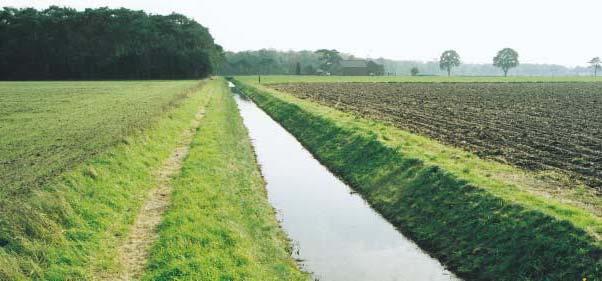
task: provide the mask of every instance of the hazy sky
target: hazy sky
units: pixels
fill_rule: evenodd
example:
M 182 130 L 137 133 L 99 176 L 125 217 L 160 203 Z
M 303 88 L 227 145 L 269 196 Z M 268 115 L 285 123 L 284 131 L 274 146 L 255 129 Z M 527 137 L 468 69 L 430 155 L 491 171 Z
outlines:
M 489 63 L 497 50 L 510 46 L 518 51 L 522 62 L 563 64 L 571 66 L 583 64 L 594 56 L 602 56 L 602 0 L 383 0 L 354 1 L 350 0 L 186 0 L 125 0 L 121 1 L 103 0 L 0 0 L 0 6 L 45 8 L 50 5 L 69 6 L 77 9 L 103 6 L 142 9 L 148 12 L 164 14 L 174 11 L 191 17 L 209 28 L 216 41 L 226 49 L 234 51 L 267 48 L 290 50 L 332 48 L 358 56 L 427 61 L 436 58 L 445 49 L 456 49 L 464 62 Z

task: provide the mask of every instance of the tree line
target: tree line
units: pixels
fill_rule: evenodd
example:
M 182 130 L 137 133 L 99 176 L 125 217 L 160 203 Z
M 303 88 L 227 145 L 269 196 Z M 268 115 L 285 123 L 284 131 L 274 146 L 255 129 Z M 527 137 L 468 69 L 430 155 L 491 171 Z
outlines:
M 117 9 L 103 8 L 79 10 L 52 6 L 44 10 L 29 8 L 20 9 L 5 7 L 0 10 L 0 80 L 91 79 L 162 79 L 199 78 L 209 76 L 225 59 L 222 47 L 215 43 L 207 28 L 186 16 L 174 13 L 169 15 L 155 15 L 123 8 Z
M 497 52 L 499 53 L 493 58 L 493 66 L 500 68 L 503 72 L 504 76 L 507 76 L 509 70 L 518 66 L 519 65 L 518 52 L 511 48 L 505 48 Z M 450 77 L 452 68 L 460 66 L 461 62 L 459 54 L 454 50 L 448 50 L 443 52 L 439 60 L 439 65 L 440 69 L 445 70 Z M 596 77 L 598 70 L 602 69 L 602 60 L 598 57 L 593 57 L 588 63 L 593 70 L 593 76 Z M 410 71 L 413 76 L 418 73 L 419 69 L 415 67 Z
M 518 54 L 514 49 L 510 48 L 501 49 L 493 59 L 493 66 L 500 68 L 503 72 L 506 77 L 509 70 L 519 65 Z M 443 52 L 439 60 L 439 65 L 442 70 L 446 70 L 448 76 L 451 76 L 451 72 L 452 68 L 460 66 L 461 62 L 459 54 L 454 50 L 448 50 Z
M 308 50 L 300 51 L 282 51 L 263 49 L 262 50 L 234 52 L 226 52 L 225 55 L 226 60 L 218 72 L 227 75 L 245 75 L 268 74 L 292 74 L 315 75 L 321 63 L 320 59 L 320 55 Z
M 323 73 L 336 73 L 337 62 L 343 59 L 354 59 L 353 55 L 341 53 L 335 50 L 322 49 L 317 51 L 288 51 L 264 50 L 237 52 L 226 52 L 216 43 L 207 29 L 195 21 L 180 14 L 154 15 L 122 8 L 118 9 L 101 8 L 78 11 L 74 9 L 52 6 L 45 10 L 5 8 L 0 9 L 0 80 L 103 79 L 172 79 L 205 77 L 212 73 L 228 75 L 283 74 L 312 75 Z M 381 58 L 373 60 L 378 63 L 384 65 L 386 74 L 438 75 L 440 69 L 451 75 L 452 68 L 457 75 L 495 75 L 494 66 L 501 68 L 505 76 L 512 67 L 514 75 L 582 75 L 590 70 L 581 67 L 571 68 L 555 65 L 518 64 L 518 55 L 514 50 L 507 48 L 492 65 L 461 64 L 459 55 L 448 52 L 438 60 L 431 62 L 398 61 Z M 601 68 L 600 58 L 596 57 L 588 61 L 595 76 Z
M 263 49 L 254 51 L 226 52 L 226 60 L 219 72 L 225 75 L 251 75 L 264 74 L 287 75 L 317 75 L 319 70 L 327 70 L 322 54 L 323 51 L 337 51 L 324 49 L 316 51 L 305 50 L 301 51 L 281 51 L 269 49 Z M 429 62 L 392 60 L 383 58 L 375 58 L 374 62 L 384 65 L 386 75 L 447 75 L 446 69 L 440 66 L 441 58 Z M 593 65 L 589 68 L 579 66 L 570 68 L 562 65 L 521 63 L 514 67 L 509 67 L 507 73 L 515 75 L 538 76 L 568 76 L 593 74 Z M 497 67 L 493 64 L 466 64 L 460 62 L 459 66 L 452 67 L 449 74 L 453 71 L 454 75 L 489 76 L 503 74 L 503 68 Z M 342 59 L 354 59 L 353 55 L 345 53 L 337 52 Z M 597 72 L 602 69 L 599 65 Z M 336 61 L 336 57 L 330 56 L 332 58 Z
M 228 52 L 224 54 L 226 59 L 220 72 L 226 75 L 246 75 L 269 74 L 308 75 L 315 75 L 329 73 L 335 75 L 341 72 L 340 61 L 351 59 L 359 59 L 350 54 L 341 53 L 333 49 L 321 49 L 314 51 L 305 50 L 301 51 L 289 51 L 285 52 L 276 50 L 265 49 L 254 51 Z

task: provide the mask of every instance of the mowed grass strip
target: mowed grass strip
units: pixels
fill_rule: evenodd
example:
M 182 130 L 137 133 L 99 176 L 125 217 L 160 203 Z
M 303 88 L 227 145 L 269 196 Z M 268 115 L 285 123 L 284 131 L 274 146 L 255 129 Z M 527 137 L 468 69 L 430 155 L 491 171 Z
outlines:
M 188 91 L 199 85 L 197 81 L 103 81 L 101 82 L 0 82 L 0 141 L 0 198 L 13 193 L 25 192 L 33 187 L 39 187 L 53 176 L 65 171 L 70 167 L 103 151 L 115 144 L 124 141 L 127 136 L 136 131 L 146 128 L 160 117 L 162 113 L 182 102 Z
M 153 248 L 144 280 L 308 280 L 307 275 L 299 270 L 291 257 L 288 243 L 275 218 L 275 212 L 268 202 L 263 180 L 257 165 L 247 132 L 239 115 L 237 107 L 224 81 L 219 88 L 210 93 L 215 96 L 208 107 L 196 137 L 184 162 L 181 174 L 173 180 L 172 201 L 160 227 L 159 240 Z
M 65 126 L 56 124 L 56 120 L 44 120 L 44 116 L 60 116 L 60 110 L 71 118 L 77 128 L 67 132 L 85 137 L 80 140 L 78 151 L 103 147 L 104 151 L 79 163 L 71 163 L 71 168 L 27 193 L 17 193 L 0 203 L 0 280 L 91 280 L 103 273 L 120 271 L 117 248 L 126 235 L 149 189 L 156 186 L 156 172 L 177 146 L 182 132 L 190 127 L 195 114 L 206 104 L 210 96 L 203 82 L 195 81 L 168 82 L 70 82 L 32 83 L 38 87 L 51 87 L 42 92 L 61 92 L 63 88 L 74 90 L 79 87 L 81 95 L 55 93 L 54 98 L 44 97 L 50 115 L 31 113 L 30 120 L 23 120 L 25 128 L 40 128 L 45 126 L 34 124 L 38 122 L 47 126 L 45 136 L 60 136 Z M 32 139 L 24 149 L 44 147 L 42 139 Z M 68 152 L 71 147 L 67 146 L 55 152 L 71 156 L 80 154 Z M 12 140 L 24 140 L 28 133 L 22 136 L 14 132 Z M 113 89 L 120 94 L 107 94 L 108 89 Z M 62 98 L 71 106 L 59 105 Z M 101 90 L 89 85 L 104 85 Z M 97 104 L 103 110 L 93 111 Z M 13 114 L 5 116 L 20 116 L 18 112 Z M 78 118 L 91 118 L 88 122 Z M 70 140 L 73 146 L 78 140 Z M 133 117 L 135 122 L 126 120 Z M 152 106 L 144 100 L 152 101 Z M 127 135 L 128 128 L 133 131 Z M 124 122 L 128 125 L 113 123 Z M 85 112 L 92 112 L 89 117 Z

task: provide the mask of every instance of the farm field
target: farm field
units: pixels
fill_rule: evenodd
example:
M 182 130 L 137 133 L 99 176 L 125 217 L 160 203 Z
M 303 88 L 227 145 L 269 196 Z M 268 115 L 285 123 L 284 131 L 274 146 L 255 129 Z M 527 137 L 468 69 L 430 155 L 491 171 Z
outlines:
M 181 103 L 190 91 L 199 87 L 199 81 L 139 81 L 115 82 L 0 82 L 0 161 L 0 196 L 4 196 L 9 192 L 32 188 L 41 184 L 51 177 L 119 142 L 125 142 L 130 134 L 147 127 L 159 118 L 162 113 Z
M 546 2 L 545 13 L 537 3 L 453 1 L 298 1 L 280 5 L 219 1 L 180 1 L 175 5 L 160 5 L 151 1 L 37 1 L 5 0 L 0 9 L 0 281 L 572 281 L 602 281 L 602 52 L 598 26 L 602 0 Z
M 10 132 L 8 141 L 24 144 L 18 155 L 37 156 L 41 159 L 70 158 L 44 173 L 29 172 L 28 177 L 3 177 L 0 204 L 0 280 L 133 280 L 171 280 L 176 276 L 192 280 L 242 278 L 257 280 L 307 280 L 307 275 L 299 270 L 290 255 L 288 240 L 278 225 L 274 211 L 267 200 L 263 182 L 247 135 L 230 92 L 223 79 L 213 78 L 201 81 L 137 82 L 56 82 L 0 83 L 3 90 L 3 101 L 11 101 L 13 106 L 3 106 L 3 132 Z M 17 133 L 16 128 L 36 129 L 37 134 L 27 132 Z M 12 151 L 2 150 L 4 157 L 17 154 Z M 57 139 L 65 133 L 77 139 Z M 128 251 L 131 241 L 139 247 Z M 66 128 L 65 122 L 72 122 L 75 128 Z M 37 165 L 37 159 L 30 157 L 29 161 Z M 13 167 L 6 170 L 20 172 L 18 168 Z
M 1 178 L 0 217 L 0 280 L 88 280 L 94 273 L 116 270 L 115 250 L 121 238 L 127 235 L 129 227 L 146 197 L 146 193 L 153 188 L 156 182 L 154 174 L 177 145 L 182 131 L 188 128 L 197 111 L 205 106 L 207 99 L 201 90 L 205 82 L 194 81 L 151 82 L 12 82 L 0 83 L 2 90 L 2 159 L 17 159 L 12 163 L 5 163 L 2 169 L 11 173 Z M 40 172 L 30 166 L 39 166 Z
M 383 82 L 423 82 L 428 83 L 439 82 L 443 83 L 448 82 L 491 82 L 495 83 L 520 82 L 602 82 L 602 77 L 582 76 L 537 77 L 521 76 L 510 77 L 492 76 L 399 76 L 323 76 L 285 75 L 267 75 L 261 77 L 261 84 L 288 83 L 295 83 L 299 82 L 316 83 L 320 82 L 329 83 L 352 82 L 370 82 L 374 83 Z M 256 75 L 252 76 L 238 76 L 248 81 L 258 81 L 258 77 Z
M 579 180 L 601 192 L 602 188 L 602 118 L 602 83 L 287 83 L 269 85 L 274 89 L 340 109 L 391 123 L 400 128 L 469 150 L 483 157 L 492 158 L 532 170 L 552 170 L 565 172 L 573 179 Z
M 233 80 L 238 87 L 295 136 L 328 168 L 346 181 L 382 215 L 431 254 L 439 259 L 454 272 L 468 280 L 567 280 L 578 279 L 599 280 L 600 240 L 602 234 L 601 201 L 595 190 L 563 178 L 555 172 L 537 173 L 500 162 L 479 157 L 474 153 L 398 127 L 388 122 L 347 110 L 340 110 L 311 99 L 302 99 L 288 92 L 274 89 L 272 85 L 261 85 L 249 77 L 237 77 Z

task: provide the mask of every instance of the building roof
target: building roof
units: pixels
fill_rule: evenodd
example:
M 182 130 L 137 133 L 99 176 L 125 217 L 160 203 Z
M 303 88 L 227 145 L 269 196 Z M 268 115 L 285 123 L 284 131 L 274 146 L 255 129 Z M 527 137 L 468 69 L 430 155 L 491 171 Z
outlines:
M 341 67 L 359 68 L 366 67 L 367 67 L 367 62 L 364 60 L 341 60 L 340 63 Z

